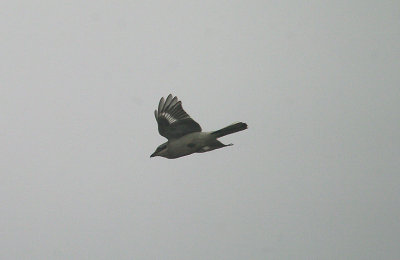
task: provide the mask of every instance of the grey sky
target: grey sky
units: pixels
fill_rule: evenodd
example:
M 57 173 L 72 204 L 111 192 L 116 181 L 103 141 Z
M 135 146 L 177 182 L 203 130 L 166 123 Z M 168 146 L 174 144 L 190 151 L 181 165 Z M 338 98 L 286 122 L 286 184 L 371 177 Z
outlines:
M 0 183 L 0 259 L 400 259 L 400 220 L 400 117 L 400 1 L 208 1 L 85 1 L 4 1 L 0 10 Z M 158 134 L 153 113 L 161 97 L 171 93 L 182 99 L 184 109 L 206 130 L 215 130 L 236 121 L 248 122 L 249 130 L 222 138 L 235 146 L 172 160 L 148 157 L 165 139 Z

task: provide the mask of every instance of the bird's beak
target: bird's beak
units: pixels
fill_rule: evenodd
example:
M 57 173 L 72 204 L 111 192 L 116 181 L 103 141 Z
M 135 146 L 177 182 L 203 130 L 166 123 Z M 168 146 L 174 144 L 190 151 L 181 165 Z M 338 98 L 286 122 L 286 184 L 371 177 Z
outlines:
M 154 153 L 150 155 L 150 158 L 157 156 L 156 152 L 154 152 Z

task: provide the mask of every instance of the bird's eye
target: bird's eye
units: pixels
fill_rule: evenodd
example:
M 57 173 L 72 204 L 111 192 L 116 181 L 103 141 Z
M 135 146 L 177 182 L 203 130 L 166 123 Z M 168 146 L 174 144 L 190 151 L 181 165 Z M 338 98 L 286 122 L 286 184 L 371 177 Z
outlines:
M 165 149 L 166 147 L 166 145 L 163 145 L 159 147 L 158 150 L 160 150 L 160 151 Z

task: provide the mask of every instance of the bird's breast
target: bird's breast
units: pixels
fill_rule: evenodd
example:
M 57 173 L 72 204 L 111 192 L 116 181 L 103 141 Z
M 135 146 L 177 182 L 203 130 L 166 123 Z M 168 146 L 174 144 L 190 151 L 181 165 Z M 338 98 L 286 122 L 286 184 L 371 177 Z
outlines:
M 179 157 L 194 153 L 200 150 L 202 147 L 207 146 L 207 144 L 215 138 L 207 132 L 194 132 L 196 133 L 191 133 L 180 138 L 171 140 L 169 141 L 168 146 L 169 153 L 173 155 L 174 156 Z

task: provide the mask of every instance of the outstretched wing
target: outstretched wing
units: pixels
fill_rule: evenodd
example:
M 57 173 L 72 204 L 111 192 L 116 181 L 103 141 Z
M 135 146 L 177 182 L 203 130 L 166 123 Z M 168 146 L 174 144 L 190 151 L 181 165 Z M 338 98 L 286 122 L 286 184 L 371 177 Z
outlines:
M 167 99 L 161 98 L 159 103 L 158 110 L 154 110 L 156 121 L 157 119 L 159 134 L 169 139 L 175 139 L 183 136 L 190 133 L 195 132 L 199 132 L 202 130 L 199 124 L 196 122 L 183 110 L 181 101 L 178 101 L 178 97 L 174 97 L 170 94 Z

